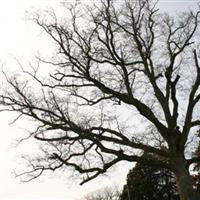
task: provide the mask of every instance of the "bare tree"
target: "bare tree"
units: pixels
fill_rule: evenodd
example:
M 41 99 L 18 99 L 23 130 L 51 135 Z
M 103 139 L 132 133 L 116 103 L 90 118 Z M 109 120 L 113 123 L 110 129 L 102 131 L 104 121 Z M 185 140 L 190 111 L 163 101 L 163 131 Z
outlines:
M 59 20 L 53 12 L 43 19 L 39 13 L 33 20 L 53 39 L 57 48 L 54 58 L 48 61 L 38 58 L 44 64 L 49 65 L 51 72 L 48 79 L 41 79 L 40 68 L 35 68 L 34 72 L 23 70 L 23 74 L 10 76 L 5 74 L 8 85 L 5 91 L 1 93 L 1 103 L 5 109 L 19 113 L 18 118 L 26 116 L 36 121 L 37 129 L 31 132 L 31 136 L 42 143 L 43 152 L 35 161 L 30 163 L 31 170 L 25 173 L 30 176 L 28 180 L 39 176 L 46 170 L 54 170 L 69 167 L 74 169 L 84 176 L 81 184 L 91 180 L 104 173 L 115 164 L 121 161 L 137 162 L 171 170 L 175 174 L 181 200 L 195 200 L 199 198 L 194 192 L 189 170 L 190 165 L 200 161 L 200 157 L 193 157 L 188 147 L 196 129 L 200 124 L 199 105 L 200 96 L 199 35 L 199 11 L 193 11 L 185 12 L 176 17 L 171 17 L 166 14 L 159 13 L 156 2 L 150 0 L 122 1 L 102 0 L 92 6 L 77 4 L 69 8 L 70 18 Z M 150 138 L 151 132 L 164 140 L 165 149 L 159 148 L 155 138 Z M 161 159 L 153 159 L 141 157 L 143 151 L 157 155 Z M 124 114 L 130 117 L 125 119 Z M 137 122 L 141 120 L 141 125 Z M 22 76 L 24 81 L 20 80 Z
M 99 190 L 87 195 L 84 199 L 85 200 L 120 200 L 120 195 L 121 195 L 120 191 L 116 188 L 112 188 L 106 187 L 106 188 Z

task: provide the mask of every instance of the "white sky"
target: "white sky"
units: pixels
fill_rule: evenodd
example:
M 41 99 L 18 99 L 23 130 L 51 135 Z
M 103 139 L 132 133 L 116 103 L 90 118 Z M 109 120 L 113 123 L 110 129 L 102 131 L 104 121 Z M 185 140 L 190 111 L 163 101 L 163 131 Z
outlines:
M 63 179 L 59 177 L 55 178 L 41 178 L 38 180 L 25 184 L 21 184 L 18 179 L 14 179 L 11 173 L 14 168 L 19 167 L 18 160 L 14 157 L 18 155 L 16 150 L 11 148 L 13 140 L 18 135 L 24 133 L 23 124 L 19 124 L 10 126 L 9 123 L 13 117 L 8 113 L 0 113 L 0 133 L 1 137 L 0 144 L 0 199 L 4 200 L 27 199 L 37 200 L 44 199 L 56 199 L 75 200 L 88 192 L 108 185 L 117 185 L 119 182 L 124 183 L 128 171 L 128 167 L 124 167 L 122 163 L 107 177 L 97 179 L 83 186 L 79 186 L 77 180 L 74 184 L 71 179 Z M 36 8 L 59 7 L 59 0 L 0 0 L 0 61 L 3 65 L 4 69 L 15 69 L 17 65 L 13 60 L 13 56 L 21 60 L 25 61 L 33 59 L 33 55 L 39 50 L 43 53 L 49 48 L 48 40 L 42 35 L 40 30 L 30 21 L 25 19 L 25 11 L 30 11 L 33 7 Z M 184 0 L 180 1 L 173 0 L 169 1 L 161 0 L 160 7 L 165 11 L 177 11 L 186 10 L 190 7 L 195 7 L 197 1 L 188 1 Z

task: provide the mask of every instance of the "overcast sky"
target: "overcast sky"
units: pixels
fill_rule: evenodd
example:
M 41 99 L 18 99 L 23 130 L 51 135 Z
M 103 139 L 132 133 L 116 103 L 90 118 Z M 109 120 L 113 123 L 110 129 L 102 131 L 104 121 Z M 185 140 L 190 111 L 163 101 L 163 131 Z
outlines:
M 12 118 L 9 113 L 0 113 L 0 135 L 1 133 L 0 147 L 0 199 L 38 199 L 36 200 L 45 199 L 56 199 L 74 200 L 84 195 L 88 192 L 108 185 L 116 185 L 125 183 L 126 175 L 128 171 L 128 167 L 122 167 L 123 163 L 116 168 L 109 175 L 95 180 L 83 186 L 78 186 L 78 182 L 70 180 L 70 178 L 65 178 L 57 177 L 51 178 L 45 177 L 26 184 L 19 183 L 19 179 L 13 179 L 12 170 L 16 167 L 20 169 L 20 161 L 16 158 L 21 150 L 18 150 L 11 148 L 13 144 L 13 139 L 25 132 L 23 123 L 10 126 L 9 124 Z M 0 62 L 4 69 L 15 69 L 17 65 L 13 58 L 16 57 L 24 62 L 32 60 L 37 51 L 43 52 L 44 56 L 49 47 L 48 41 L 41 32 L 40 29 L 27 19 L 26 11 L 29 12 L 34 9 L 52 7 L 58 9 L 59 5 L 59 0 L 0 0 L 0 11 Z M 160 3 L 161 10 L 168 12 L 178 12 L 196 7 L 198 1 L 174 0 L 161 0 Z

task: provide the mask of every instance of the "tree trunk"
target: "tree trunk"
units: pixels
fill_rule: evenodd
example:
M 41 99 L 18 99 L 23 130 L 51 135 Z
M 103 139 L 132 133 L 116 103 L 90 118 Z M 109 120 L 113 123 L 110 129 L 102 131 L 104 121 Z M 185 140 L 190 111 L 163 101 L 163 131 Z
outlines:
M 185 162 L 178 162 L 177 165 L 177 170 L 175 174 L 177 182 L 178 191 L 180 196 L 180 200 L 200 200 L 200 194 L 199 194 L 193 189 L 193 185 L 191 177 L 189 173 L 189 170 Z

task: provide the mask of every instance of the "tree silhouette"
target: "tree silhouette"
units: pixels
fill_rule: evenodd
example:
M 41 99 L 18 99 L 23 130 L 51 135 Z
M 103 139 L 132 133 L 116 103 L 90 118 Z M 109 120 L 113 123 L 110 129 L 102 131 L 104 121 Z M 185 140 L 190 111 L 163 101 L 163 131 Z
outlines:
M 172 172 L 166 169 L 161 169 L 154 167 L 138 163 L 137 163 L 135 167 L 131 170 L 129 172 L 127 176 L 127 182 L 122 192 L 121 199 L 122 200 L 179 200 L 178 190 L 177 190 L 175 177 Z
M 85 200 L 120 200 L 120 191 L 116 188 L 112 188 L 106 187 L 102 189 L 94 192 L 90 194 L 89 194 L 84 198 L 82 199 Z
M 29 172 L 25 172 L 30 180 L 39 176 L 46 170 L 55 170 L 68 167 L 74 169 L 84 176 L 82 184 L 95 178 L 104 173 L 114 165 L 121 161 L 136 162 L 170 170 L 175 174 L 181 199 L 188 200 L 195 200 L 199 198 L 194 191 L 189 169 L 190 165 L 200 161 L 200 157 L 192 156 L 189 152 L 188 144 L 192 145 L 190 139 L 195 135 L 194 130 L 200 123 L 198 108 L 199 108 L 200 93 L 199 89 L 200 81 L 199 50 L 199 11 L 195 12 L 191 11 L 183 13 L 175 17 L 159 13 L 156 2 L 149 0 L 123 1 L 101 0 L 100 2 L 85 6 L 79 3 L 69 8 L 65 19 L 60 20 L 55 13 L 49 11 L 47 16 L 43 18 L 41 12 L 32 19 L 50 36 L 57 48 L 53 57 L 47 61 L 39 56 L 38 60 L 45 65 L 49 65 L 48 77 L 42 73 L 46 70 L 36 67 L 31 70 L 23 67 L 20 75 L 9 75 L 4 73 L 8 84 L 1 93 L 0 103 L 4 106 L 4 110 L 18 112 L 18 118 L 26 116 L 36 121 L 37 129 L 32 131 L 30 135 L 42 143 L 42 152 L 35 160 L 32 158 Z M 158 155 L 159 159 L 140 157 L 143 151 Z M 163 138 L 166 149 L 161 149 L 157 142 L 158 137 Z M 155 137 L 151 137 L 152 133 Z

